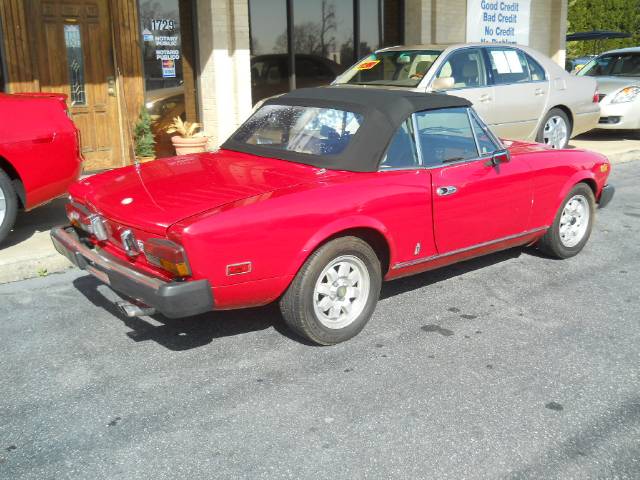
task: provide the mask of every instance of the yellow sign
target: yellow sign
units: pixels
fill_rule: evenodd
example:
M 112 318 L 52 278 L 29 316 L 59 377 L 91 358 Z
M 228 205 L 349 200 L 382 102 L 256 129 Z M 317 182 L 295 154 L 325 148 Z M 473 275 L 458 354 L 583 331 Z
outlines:
M 357 70 L 367 70 L 371 69 L 379 63 L 380 63 L 380 60 L 366 60 L 362 62 L 357 66 Z

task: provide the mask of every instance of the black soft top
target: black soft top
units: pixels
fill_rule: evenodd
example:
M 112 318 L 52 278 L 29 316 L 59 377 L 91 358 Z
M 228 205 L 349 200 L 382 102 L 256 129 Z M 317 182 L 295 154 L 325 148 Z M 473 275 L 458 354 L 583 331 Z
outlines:
M 237 139 L 238 131 L 242 130 L 242 125 L 220 148 L 267 157 L 292 161 L 322 168 L 360 172 L 368 172 L 377 171 L 383 156 L 393 136 L 401 125 L 412 113 L 420 111 L 454 107 L 467 107 L 471 105 L 468 100 L 454 96 L 436 93 L 425 93 L 362 87 L 331 86 L 327 87 L 299 89 L 278 97 L 267 100 L 263 105 L 290 105 L 337 109 L 361 114 L 364 118 L 360 127 L 345 149 L 340 154 L 330 155 L 319 155 L 272 149 L 263 145 L 248 144 Z

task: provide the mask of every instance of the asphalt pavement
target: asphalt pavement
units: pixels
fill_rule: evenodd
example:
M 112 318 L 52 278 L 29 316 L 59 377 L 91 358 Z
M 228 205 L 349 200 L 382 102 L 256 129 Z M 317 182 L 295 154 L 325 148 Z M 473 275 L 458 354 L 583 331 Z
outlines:
M 440 479 L 640 479 L 640 160 L 615 166 L 612 177 L 618 192 L 609 207 L 599 211 L 590 243 L 578 257 L 562 261 L 548 259 L 529 249 L 515 249 L 384 285 L 377 311 L 366 329 L 352 341 L 333 347 L 312 347 L 289 335 L 275 306 L 174 320 L 160 318 L 124 319 L 112 305 L 113 292 L 82 272 L 70 272 L 0 286 L 0 478 L 5 479 Z

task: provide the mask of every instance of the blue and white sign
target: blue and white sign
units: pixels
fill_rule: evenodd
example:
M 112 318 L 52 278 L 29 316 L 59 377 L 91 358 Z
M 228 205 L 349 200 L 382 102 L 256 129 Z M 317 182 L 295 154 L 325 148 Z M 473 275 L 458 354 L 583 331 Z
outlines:
M 514 43 L 525 45 L 529 45 L 530 21 L 530 0 L 467 0 L 467 42 Z

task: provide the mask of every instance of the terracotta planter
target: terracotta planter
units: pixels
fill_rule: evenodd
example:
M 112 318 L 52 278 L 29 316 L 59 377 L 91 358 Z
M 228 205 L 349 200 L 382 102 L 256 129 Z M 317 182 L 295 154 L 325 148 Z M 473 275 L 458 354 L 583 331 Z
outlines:
M 194 153 L 200 153 L 205 152 L 208 141 L 208 137 L 194 137 L 184 138 L 178 135 L 171 137 L 172 143 L 176 151 L 176 155 L 182 155 Z

